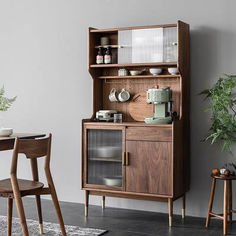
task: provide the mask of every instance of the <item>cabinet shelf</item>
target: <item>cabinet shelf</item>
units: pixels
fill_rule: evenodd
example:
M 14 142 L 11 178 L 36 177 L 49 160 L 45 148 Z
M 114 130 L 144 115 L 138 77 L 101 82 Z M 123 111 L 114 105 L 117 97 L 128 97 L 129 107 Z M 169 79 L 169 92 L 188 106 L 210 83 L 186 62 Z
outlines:
M 173 123 L 167 124 L 146 124 L 146 123 L 141 121 L 125 122 L 120 123 L 108 122 L 99 122 L 93 121 L 90 121 L 83 123 L 87 126 L 100 126 L 117 127 L 123 126 L 138 127 L 163 127 L 167 128 L 168 127 L 172 127 Z
M 97 49 L 100 47 L 105 48 L 109 47 L 113 49 L 121 48 L 124 46 L 116 45 L 102 45 L 104 46 L 100 45 L 99 46 L 95 46 L 96 50 Z
M 89 158 L 89 161 L 95 161 L 110 162 L 116 162 L 120 163 L 123 161 L 117 158 L 109 158 L 97 157 L 95 158 Z
M 156 62 L 154 63 L 137 63 L 121 64 L 94 64 L 90 65 L 90 68 L 107 68 L 111 67 L 115 68 L 126 67 L 157 67 L 177 67 L 177 62 Z
M 163 75 L 146 75 L 130 76 L 99 76 L 96 78 L 101 79 L 138 79 L 153 78 L 164 78 L 162 79 L 167 78 L 165 79 L 172 78 L 179 78 L 180 76 L 179 74 L 175 75 L 167 74 Z
M 97 29 L 91 28 L 90 31 L 92 33 L 112 33 L 116 32 L 115 33 L 119 31 L 124 30 L 142 29 L 157 28 L 164 28 L 173 27 L 177 27 L 177 24 L 162 24 L 160 25 L 156 25 L 144 26 L 128 27 L 113 28 L 101 29 Z

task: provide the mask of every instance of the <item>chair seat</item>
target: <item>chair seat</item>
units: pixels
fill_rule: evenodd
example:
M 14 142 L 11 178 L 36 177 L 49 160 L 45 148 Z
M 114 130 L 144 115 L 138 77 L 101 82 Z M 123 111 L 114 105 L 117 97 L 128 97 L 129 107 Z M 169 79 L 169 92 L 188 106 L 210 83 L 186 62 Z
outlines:
M 21 191 L 34 190 L 38 189 L 43 188 L 44 184 L 40 182 L 33 181 L 21 179 L 18 179 L 19 190 Z M 10 179 L 3 179 L 5 180 L 0 180 L 0 193 L 11 193 L 13 192 L 12 188 L 11 181 Z

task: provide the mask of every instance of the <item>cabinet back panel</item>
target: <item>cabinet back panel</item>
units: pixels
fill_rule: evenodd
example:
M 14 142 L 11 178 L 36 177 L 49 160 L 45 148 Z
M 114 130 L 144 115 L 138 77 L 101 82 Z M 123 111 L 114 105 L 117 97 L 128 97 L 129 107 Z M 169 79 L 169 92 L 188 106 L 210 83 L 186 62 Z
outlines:
M 139 93 L 144 92 L 149 88 L 151 88 L 157 85 L 161 88 L 169 86 L 172 92 L 173 107 L 173 111 L 176 111 L 179 115 L 180 95 L 180 79 L 178 78 L 168 78 L 162 79 L 154 78 L 152 79 L 114 79 L 104 80 L 103 83 L 103 109 L 108 110 L 106 109 L 116 110 L 121 113 L 123 114 L 123 120 L 126 121 L 134 121 L 130 115 L 128 110 L 128 106 L 129 102 L 110 102 L 109 97 L 110 92 L 112 88 L 114 88 L 118 91 L 121 91 L 122 88 L 124 88 L 131 94 L 130 102 L 134 96 Z

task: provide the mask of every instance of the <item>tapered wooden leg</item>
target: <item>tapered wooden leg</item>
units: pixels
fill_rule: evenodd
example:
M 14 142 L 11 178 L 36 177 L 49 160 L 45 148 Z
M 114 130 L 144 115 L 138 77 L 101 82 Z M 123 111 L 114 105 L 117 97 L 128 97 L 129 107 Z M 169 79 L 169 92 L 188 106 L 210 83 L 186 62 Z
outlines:
M 7 235 L 10 236 L 11 236 L 12 226 L 12 212 L 13 200 L 12 198 L 8 198 L 8 220 L 7 231 Z
M 105 209 L 105 196 L 102 196 L 102 209 Z
M 229 200 L 228 206 L 229 212 L 229 220 L 232 225 L 232 180 L 229 180 L 228 184 Z
M 210 213 L 212 210 L 213 203 L 214 197 L 215 187 L 216 179 L 214 178 L 212 178 L 212 181 L 210 194 L 208 208 L 206 222 L 206 227 L 210 226 L 209 225 L 210 219 Z
M 224 180 L 224 193 L 223 208 L 223 234 L 226 235 L 227 233 L 227 216 L 228 200 L 228 181 L 226 180 Z
M 51 190 L 51 194 L 52 200 L 53 201 L 56 213 L 60 227 L 61 231 L 63 236 L 66 236 L 66 234 L 63 218 L 61 212 L 60 207 L 57 196 L 55 189 L 56 188 L 52 188 Z
M 89 197 L 89 191 L 85 190 L 85 217 L 89 216 L 88 215 L 88 211 Z
M 43 234 L 43 222 L 42 215 L 41 202 L 40 195 L 36 195 L 36 202 L 38 214 L 39 226 L 40 235 L 41 234 Z
M 41 202 L 40 195 L 36 195 L 35 198 L 36 196 L 36 202 L 38 214 L 39 224 L 39 228 L 40 234 L 43 234 L 43 226 L 42 215 Z M 38 168 L 37 159 L 31 159 L 31 165 L 33 180 L 35 181 L 39 181 L 38 170 Z
M 63 218 L 62 216 L 60 207 L 57 196 L 54 184 L 49 167 L 47 166 L 49 165 L 45 165 L 45 172 L 47 179 L 48 184 L 51 194 L 52 199 L 56 213 L 60 227 L 62 235 L 62 236 L 66 236 L 66 233 Z
M 21 197 L 19 197 L 14 194 L 15 198 L 15 201 L 18 214 L 20 221 L 21 226 L 23 235 L 25 236 L 29 236 L 28 229 L 27 227 L 25 215 L 22 201 Z
M 172 198 L 168 198 L 168 202 L 169 216 L 169 227 L 172 227 L 172 223 L 173 211 L 173 199 Z
M 186 218 L 185 217 L 185 208 L 186 198 L 185 193 L 182 198 L 182 219 Z

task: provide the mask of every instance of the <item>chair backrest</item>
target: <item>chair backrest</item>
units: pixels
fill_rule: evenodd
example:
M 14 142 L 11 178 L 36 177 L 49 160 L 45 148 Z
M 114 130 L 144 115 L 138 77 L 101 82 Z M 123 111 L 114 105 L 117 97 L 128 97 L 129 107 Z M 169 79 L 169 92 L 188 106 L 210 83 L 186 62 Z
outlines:
M 11 174 L 16 174 L 17 172 L 17 168 L 18 154 L 25 154 L 26 158 L 31 159 L 32 168 L 33 173 L 33 169 L 37 168 L 37 160 L 35 159 L 42 157 L 46 157 L 45 162 L 45 168 L 49 169 L 50 161 L 51 143 L 51 139 L 52 135 L 50 133 L 47 138 L 34 139 L 24 139 L 16 138 L 13 152 L 11 170 Z
M 18 153 L 22 153 L 26 155 L 27 158 L 39 158 L 47 155 L 50 149 L 50 137 L 46 137 L 48 138 L 38 139 L 17 139 L 16 142 L 18 142 Z

